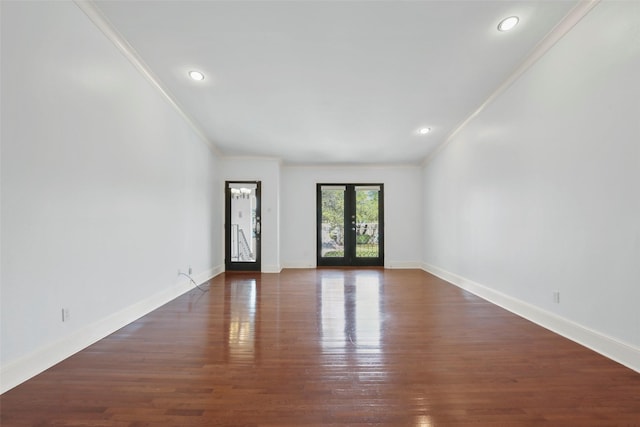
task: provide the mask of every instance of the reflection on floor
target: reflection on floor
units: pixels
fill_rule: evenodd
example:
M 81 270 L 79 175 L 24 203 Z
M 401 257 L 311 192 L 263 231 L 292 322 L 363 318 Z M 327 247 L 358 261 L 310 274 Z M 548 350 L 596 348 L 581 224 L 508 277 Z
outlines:
M 267 426 L 329 426 L 386 425 L 390 426 L 533 425 L 640 425 L 640 375 L 584 348 L 419 270 L 349 269 L 285 270 L 280 274 L 228 273 L 211 280 L 209 292 L 191 291 L 1 396 L 1 426 L 66 425 L 121 426 L 165 425 L 186 426 L 234 425 Z

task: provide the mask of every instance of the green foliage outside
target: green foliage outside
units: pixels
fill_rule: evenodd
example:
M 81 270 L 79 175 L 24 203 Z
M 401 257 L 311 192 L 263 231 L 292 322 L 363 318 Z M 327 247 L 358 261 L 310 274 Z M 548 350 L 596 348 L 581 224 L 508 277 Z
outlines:
M 331 238 L 341 245 L 343 244 L 343 236 L 336 234 L 336 230 L 341 230 L 344 220 L 344 192 L 340 190 L 322 190 L 322 224 L 329 224 L 330 234 Z
M 359 223 L 378 223 L 378 201 L 379 191 L 356 191 L 356 221 Z
M 331 229 L 337 228 L 341 228 L 344 221 L 344 191 L 340 190 L 322 190 L 322 224 L 329 224 Z M 378 203 L 379 191 L 356 191 L 356 222 L 361 224 L 364 223 L 378 223 Z
M 344 220 L 344 190 L 322 190 L 322 222 L 329 230 L 329 236 L 339 247 L 344 244 L 343 228 Z M 378 224 L 378 203 L 379 191 L 356 191 L 356 224 Z M 375 243 L 370 243 L 373 233 L 377 234 L 377 231 L 367 230 L 367 235 L 363 229 L 357 228 L 360 233 L 356 237 L 356 257 L 378 257 L 378 245 Z M 340 257 L 344 256 L 343 249 L 337 249 L 325 253 L 324 257 Z

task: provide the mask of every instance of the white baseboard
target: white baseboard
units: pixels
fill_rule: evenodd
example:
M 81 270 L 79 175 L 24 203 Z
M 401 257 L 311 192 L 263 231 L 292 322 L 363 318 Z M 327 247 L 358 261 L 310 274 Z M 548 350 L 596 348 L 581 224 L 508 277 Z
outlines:
M 219 275 L 220 274 L 224 273 L 225 269 L 224 265 L 221 265 L 213 267 L 212 268 L 194 277 L 194 281 L 199 284 L 201 284 Z
M 426 263 L 421 265 L 423 270 L 505 309 L 592 350 L 635 371 L 640 373 L 640 348 L 631 345 L 583 326 L 579 324 L 550 312 L 492 289 L 486 286 Z
M 186 278 L 175 285 L 146 299 L 125 308 L 93 323 L 52 344 L 39 349 L 27 355 L 0 368 L 0 394 L 5 392 L 51 367 L 105 337 L 167 303 L 193 288 L 193 284 Z M 194 277 L 194 281 L 199 284 L 206 282 L 224 271 L 224 267 L 215 267 Z
M 280 266 L 276 265 L 263 265 L 262 268 L 261 272 L 264 273 L 280 273 L 282 269 Z
M 307 269 L 311 268 L 312 269 L 317 267 L 316 261 L 315 260 L 312 262 L 287 262 L 283 263 L 283 269 Z
M 422 263 L 418 262 L 404 261 L 387 261 L 389 262 L 385 262 L 385 266 L 384 267 L 388 269 L 418 269 L 422 268 Z

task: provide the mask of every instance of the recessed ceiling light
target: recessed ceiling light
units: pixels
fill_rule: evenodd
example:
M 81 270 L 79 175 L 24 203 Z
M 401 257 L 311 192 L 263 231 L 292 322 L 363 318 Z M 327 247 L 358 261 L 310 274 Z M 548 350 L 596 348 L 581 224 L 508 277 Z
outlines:
M 198 71 L 191 71 L 187 74 L 194 80 L 199 81 L 204 80 L 205 77 L 204 74 Z
M 512 30 L 518 23 L 520 19 L 516 16 L 512 16 L 502 20 L 498 25 L 498 30 L 503 32 Z
M 419 134 L 424 135 L 428 134 L 431 130 L 431 128 L 425 127 L 421 128 L 418 131 Z

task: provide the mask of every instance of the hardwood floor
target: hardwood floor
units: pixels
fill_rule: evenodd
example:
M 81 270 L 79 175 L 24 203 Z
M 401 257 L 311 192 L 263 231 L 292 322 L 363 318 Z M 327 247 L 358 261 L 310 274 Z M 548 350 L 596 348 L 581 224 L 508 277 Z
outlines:
M 1 426 L 327 426 L 336 425 L 447 426 L 481 425 L 640 426 L 640 378 L 639 374 L 419 270 L 345 269 L 285 270 L 280 274 L 228 273 L 211 280 L 209 293 L 193 290 L 1 396 Z

